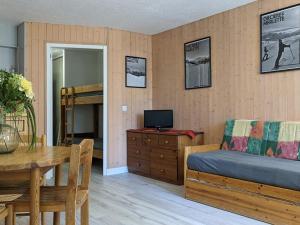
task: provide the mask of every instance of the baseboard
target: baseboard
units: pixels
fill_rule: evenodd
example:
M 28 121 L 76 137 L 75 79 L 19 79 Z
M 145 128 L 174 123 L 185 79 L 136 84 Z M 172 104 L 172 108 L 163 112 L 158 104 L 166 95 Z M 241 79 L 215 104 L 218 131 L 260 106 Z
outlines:
M 126 173 L 128 172 L 128 168 L 126 165 L 125 167 L 109 168 L 107 169 L 106 174 L 107 176 L 119 174 Z
M 106 176 L 115 175 L 124 173 L 128 173 L 128 168 L 126 165 L 125 167 L 109 168 L 106 170 Z M 48 180 L 53 178 L 54 176 L 54 172 L 55 171 L 51 170 L 47 172 L 46 175 L 46 179 Z

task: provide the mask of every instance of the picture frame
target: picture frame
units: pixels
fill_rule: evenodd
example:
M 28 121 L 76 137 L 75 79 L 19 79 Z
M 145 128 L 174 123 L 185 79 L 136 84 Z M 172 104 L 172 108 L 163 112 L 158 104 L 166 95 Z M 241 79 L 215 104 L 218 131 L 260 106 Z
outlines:
M 208 88 L 212 86 L 211 71 L 211 36 L 199 39 L 198 39 L 184 44 L 184 61 L 185 67 L 184 65 L 185 71 L 185 90 L 203 88 Z
M 142 57 L 130 56 L 125 56 L 125 86 L 131 88 L 146 88 L 147 86 L 147 59 Z
M 300 69 L 300 4 L 293 5 L 283 8 L 269 12 L 260 15 L 260 73 L 263 74 L 287 71 Z

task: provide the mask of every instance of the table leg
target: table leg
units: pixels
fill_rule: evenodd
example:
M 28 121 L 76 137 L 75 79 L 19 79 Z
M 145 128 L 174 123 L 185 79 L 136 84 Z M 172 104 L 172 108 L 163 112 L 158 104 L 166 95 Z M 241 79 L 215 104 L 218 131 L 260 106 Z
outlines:
M 40 170 L 39 168 L 35 168 L 31 170 L 31 176 L 30 195 L 30 199 L 31 197 L 30 204 L 30 225 L 39 225 L 40 201 Z
M 60 186 L 62 181 L 61 182 L 62 178 L 62 165 L 57 165 L 55 168 L 55 186 Z M 55 212 L 53 218 L 53 224 L 56 225 L 60 225 L 60 214 L 59 212 Z

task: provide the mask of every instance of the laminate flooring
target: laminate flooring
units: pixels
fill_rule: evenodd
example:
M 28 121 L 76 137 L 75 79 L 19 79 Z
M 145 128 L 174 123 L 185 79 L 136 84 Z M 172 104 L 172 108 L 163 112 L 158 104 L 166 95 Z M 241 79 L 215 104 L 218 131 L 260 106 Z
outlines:
M 183 186 L 178 186 L 169 184 L 129 173 L 105 177 L 101 175 L 101 167 L 93 165 L 93 169 L 92 180 L 90 188 L 90 225 L 264 225 L 264 223 L 238 215 L 211 207 L 184 199 Z M 29 220 L 28 217 L 17 217 L 17 225 L 27 225 Z M 52 214 L 47 213 L 47 224 L 52 224 Z M 80 212 L 77 212 L 77 224 L 80 224 Z M 64 224 L 64 219 L 62 214 L 61 224 Z

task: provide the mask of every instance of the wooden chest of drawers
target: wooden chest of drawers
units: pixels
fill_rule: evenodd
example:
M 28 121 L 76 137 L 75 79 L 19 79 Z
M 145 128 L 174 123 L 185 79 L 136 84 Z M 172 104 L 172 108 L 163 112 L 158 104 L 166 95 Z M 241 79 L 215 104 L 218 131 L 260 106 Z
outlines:
M 184 147 L 189 146 L 203 144 L 203 132 L 199 132 L 193 140 L 186 135 L 174 134 L 169 134 L 165 132 L 150 132 L 129 130 L 131 131 L 127 131 L 127 158 L 128 170 L 133 173 L 176 184 L 182 185 L 184 177 L 183 170 L 184 172 Z

